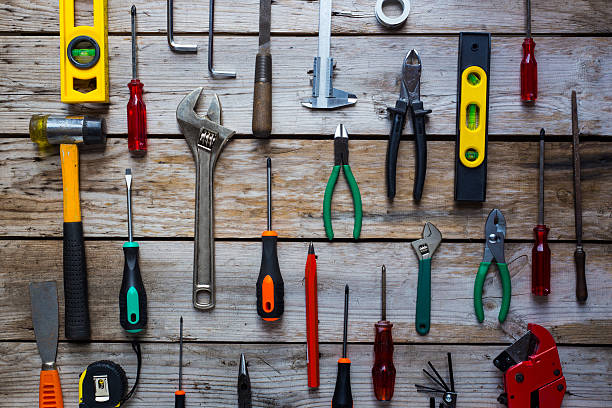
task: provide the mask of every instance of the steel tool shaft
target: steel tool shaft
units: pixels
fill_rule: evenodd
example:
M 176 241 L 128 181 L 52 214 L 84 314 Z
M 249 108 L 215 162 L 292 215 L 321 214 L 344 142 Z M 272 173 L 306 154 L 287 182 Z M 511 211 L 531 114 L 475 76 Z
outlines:
M 576 269 L 576 297 L 579 302 L 583 302 L 587 300 L 588 296 L 588 292 L 585 271 L 586 255 L 582 243 L 582 213 L 581 190 L 581 166 L 580 157 L 579 134 L 576 91 L 572 91 L 572 124 L 573 146 L 574 193 L 575 221 L 576 249 L 574 254 Z

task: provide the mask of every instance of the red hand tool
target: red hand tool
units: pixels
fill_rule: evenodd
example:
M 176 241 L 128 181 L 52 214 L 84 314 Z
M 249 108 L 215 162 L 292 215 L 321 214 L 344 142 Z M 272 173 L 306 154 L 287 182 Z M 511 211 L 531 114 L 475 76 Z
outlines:
M 381 316 L 381 320 L 375 324 L 374 360 L 374 365 L 372 369 L 372 376 L 375 395 L 378 401 L 388 401 L 393 399 L 396 371 L 393 361 L 393 352 L 394 348 L 393 344 L 392 331 L 393 324 L 386 319 L 386 268 L 383 264 L 382 269 Z
M 307 361 L 308 387 L 313 388 L 318 388 L 320 384 L 319 369 L 319 349 L 318 326 L 318 311 L 317 288 L 317 272 L 316 257 L 312 241 L 309 246 L 305 272 L 306 319 L 307 341 Z
M 504 393 L 498 398 L 499 402 L 506 405 L 510 408 L 535 408 L 539 407 L 554 408 L 560 408 L 566 391 L 566 382 L 562 372 L 561 364 L 556 344 L 551 334 L 544 328 L 535 324 L 528 324 L 529 332 L 498 356 L 494 361 L 495 366 L 504 373 Z
M 539 184 L 539 199 L 538 224 L 533 228 L 535 239 L 534 246 L 532 250 L 532 294 L 539 296 L 547 296 L 550 292 L 551 254 L 548 242 L 548 237 L 549 229 L 544 223 L 544 139 L 545 131 L 541 128 L 540 135 Z
M 529 102 L 534 103 L 538 95 L 537 62 L 534 53 L 536 45 L 531 36 L 531 0 L 526 0 L 526 18 L 527 30 L 526 37 L 522 45 L 523 49 L 523 57 L 521 63 L 521 98 L 523 102 Z
M 135 25 L 136 11 L 134 4 L 131 9 L 131 24 L 132 46 L 132 79 L 128 85 L 130 92 L 130 98 L 127 105 L 128 133 L 128 147 L 132 157 L 141 157 L 145 155 L 147 151 L 147 136 L 146 113 L 146 106 L 143 99 L 143 84 L 137 77 L 136 46 L 136 29 Z

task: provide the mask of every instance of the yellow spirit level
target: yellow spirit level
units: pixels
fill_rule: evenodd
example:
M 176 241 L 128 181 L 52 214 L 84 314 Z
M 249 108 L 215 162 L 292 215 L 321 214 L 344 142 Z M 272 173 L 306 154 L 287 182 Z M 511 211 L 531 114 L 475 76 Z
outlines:
M 486 201 L 487 158 L 489 83 L 491 36 L 487 33 L 461 33 L 459 43 L 459 65 L 458 69 L 457 133 L 455 161 L 455 200 L 481 202 Z
M 74 0 L 60 0 L 60 55 L 61 77 L 61 101 L 65 103 L 83 103 L 90 102 L 109 103 L 108 58 L 107 33 L 107 0 L 93 0 L 93 26 L 75 26 L 75 13 Z

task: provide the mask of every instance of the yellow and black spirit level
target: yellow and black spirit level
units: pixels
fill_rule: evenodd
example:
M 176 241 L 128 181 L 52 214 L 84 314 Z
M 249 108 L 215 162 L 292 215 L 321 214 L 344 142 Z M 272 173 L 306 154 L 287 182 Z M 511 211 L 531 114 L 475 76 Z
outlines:
M 454 195 L 456 201 L 463 201 L 484 202 L 486 198 L 487 156 L 489 89 L 489 81 L 491 38 L 490 33 L 460 33 L 459 46 L 457 102 L 456 129 L 457 134 L 455 158 L 455 188 Z
M 60 0 L 60 56 L 61 78 L 61 101 L 65 103 L 84 103 L 88 102 L 101 103 L 109 103 L 108 63 L 107 28 L 107 0 L 93 0 L 93 26 L 75 26 L 75 13 L 74 0 Z

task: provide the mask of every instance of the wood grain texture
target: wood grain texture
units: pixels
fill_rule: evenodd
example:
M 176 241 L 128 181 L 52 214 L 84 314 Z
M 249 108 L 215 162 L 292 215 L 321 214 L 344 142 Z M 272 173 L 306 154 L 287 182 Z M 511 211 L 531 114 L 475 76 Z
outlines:
M 488 185 L 488 201 L 483 204 L 459 205 L 453 201 L 454 166 L 454 142 L 442 141 L 429 142 L 428 170 L 423 199 L 418 206 L 412 200 L 414 169 L 414 146 L 412 140 L 400 143 L 398 167 L 398 194 L 392 204 L 386 200 L 384 170 L 387 142 L 382 140 L 351 140 L 350 145 L 350 162 L 362 195 L 364 216 L 361 238 L 398 239 L 417 239 L 426 220 L 436 224 L 446 239 L 482 239 L 485 220 L 490 210 L 497 207 L 507 216 L 509 239 L 532 240 L 537 210 L 537 174 L 538 148 L 536 143 L 491 142 L 489 146 Z M 266 208 L 265 156 L 271 155 L 273 170 L 273 223 L 282 238 L 325 238 L 322 216 L 324 190 L 333 164 L 333 141 L 329 140 L 279 140 L 265 141 L 238 139 L 229 143 L 220 158 L 215 175 L 215 214 L 216 238 L 258 238 L 265 226 Z M 128 159 L 125 139 L 110 139 L 105 152 L 91 151 L 80 154 L 81 197 L 85 234 L 89 237 L 117 237 L 126 235 L 125 183 L 123 176 L 126 168 L 131 167 L 134 175 L 133 190 L 134 230 L 137 237 L 192 237 L 194 228 L 195 188 L 195 168 L 191 155 L 184 140 L 151 139 L 149 155 L 143 160 Z M 1 139 L 0 144 L 0 190 L 3 196 L 0 206 L 0 236 L 62 236 L 62 185 L 58 154 L 41 155 L 28 139 Z M 609 190 L 612 180 L 612 144 L 600 142 L 582 143 L 584 240 L 608 240 L 612 232 L 612 207 Z M 551 229 L 551 239 L 574 239 L 573 193 L 570 143 L 561 142 L 546 143 L 546 223 Z M 338 238 L 352 238 L 353 204 L 347 184 L 342 177 L 337 184 L 332 205 L 333 228 Z
M 413 47 L 418 49 L 423 61 L 421 92 L 425 107 L 433 110 L 426 128 L 429 135 L 454 135 L 456 131 L 457 36 L 443 37 L 374 37 L 350 36 L 334 38 L 332 54 L 337 65 L 333 86 L 358 95 L 358 104 L 332 113 L 308 110 L 298 102 L 311 94 L 309 71 L 318 47 L 315 37 L 283 37 L 273 42 L 273 135 L 322 135 L 332 133 L 338 122 L 343 122 L 353 134 L 387 136 L 390 128 L 386 107 L 394 105 L 399 95 L 399 78 L 404 55 Z M 612 113 L 612 37 L 538 38 L 539 98 L 535 107 L 521 104 L 519 93 L 519 69 L 521 57 L 521 39 L 494 37 L 492 46 L 489 135 L 536 135 L 543 126 L 549 135 L 569 135 L 571 131 L 570 95 L 572 88 L 578 91 L 580 129 L 585 134 L 612 135 L 612 122 L 608 119 Z M 253 76 L 257 37 L 218 37 L 215 55 L 217 67 L 238 70 L 238 79 L 214 80 L 208 77 L 205 51 L 195 55 L 171 53 L 163 36 L 140 38 L 139 75 L 145 86 L 149 135 L 180 135 L 175 118 L 176 106 L 187 93 L 198 86 L 204 86 L 206 95 L 219 94 L 223 106 L 224 124 L 242 134 L 251 134 Z M 3 63 L 0 67 L 0 133 L 27 133 L 29 119 L 33 113 L 73 114 L 82 113 L 105 115 L 110 134 L 126 134 L 126 105 L 129 95 L 126 85 L 131 78 L 129 37 L 110 37 L 109 44 L 111 87 L 111 104 L 107 106 L 95 105 L 67 105 L 60 102 L 60 79 L 57 37 L 23 37 L 16 43 L 13 37 L 2 36 L 0 40 Z M 33 59 L 37 75 L 22 67 L 31 66 Z
M 433 2 L 422 0 L 411 0 L 411 13 L 405 25 L 396 31 L 387 30 L 376 22 L 374 11 L 375 1 L 363 0 L 335 0 L 332 6 L 332 28 L 334 33 L 383 34 L 395 33 L 432 34 L 465 31 L 488 31 L 496 33 L 513 34 L 525 32 L 524 2 L 501 2 L 493 0 L 486 0 L 471 4 L 458 0 L 440 0 Z M 610 20 L 612 16 L 606 0 L 580 0 L 572 2 L 570 7 L 561 0 L 554 0 L 543 3 L 536 2 L 532 5 L 533 33 L 610 33 Z M 18 0 L 6 0 L 0 12 L 0 24 L 4 31 L 19 32 L 59 32 L 57 2 L 50 0 L 36 0 L 25 2 Z M 139 32 L 166 34 L 166 0 L 144 1 L 108 0 L 108 24 L 110 33 L 130 31 L 130 6 L 133 2 L 139 10 L 138 23 Z M 316 34 L 318 25 L 318 1 L 277 0 L 272 3 L 272 32 L 291 34 Z M 237 5 L 229 1 L 215 1 L 215 33 L 243 33 L 256 34 L 258 29 L 258 0 L 247 0 Z M 201 33 L 208 31 L 208 1 L 194 3 L 184 0 L 176 0 L 174 6 L 175 32 Z M 77 14 L 78 18 L 87 18 L 87 0 L 76 0 L 79 6 Z M 487 15 L 487 18 L 475 19 L 476 15 Z
M 527 323 L 537 323 L 548 327 L 560 344 L 609 344 L 612 338 L 612 319 L 610 315 L 612 282 L 612 245 L 586 244 L 589 299 L 585 305 L 576 304 L 575 297 L 574 245 L 569 244 L 550 244 L 553 255 L 551 295 L 541 300 L 531 296 L 531 244 L 507 244 L 505 253 L 512 279 L 513 295 L 509 317 L 502 326 L 496 321 L 502 294 L 498 271 L 492 266 L 484 289 L 485 323 L 477 324 L 473 309 L 474 281 L 483 250 L 483 243 L 462 243 L 444 242 L 434 256 L 432 266 L 432 295 L 431 330 L 428 336 L 419 336 L 414 328 L 418 264 L 415 253 L 408 242 L 341 244 L 317 242 L 315 247 L 318 258 L 319 335 L 322 342 L 341 341 L 343 287 L 347 282 L 351 288 L 350 314 L 350 342 L 373 342 L 373 323 L 380 319 L 380 268 L 383 263 L 387 265 L 388 317 L 395 324 L 394 336 L 397 343 L 492 343 L 507 342 L 524 331 Z M 216 242 L 217 307 L 211 313 L 197 311 L 191 307 L 193 242 L 141 242 L 141 268 L 148 295 L 149 326 L 141 337 L 149 341 L 168 341 L 176 337 L 174 322 L 183 315 L 190 340 L 222 342 L 305 342 L 304 268 L 308 246 L 306 242 L 280 242 L 279 259 L 285 285 L 285 314 L 277 323 L 265 323 L 258 317 L 255 306 L 255 286 L 261 260 L 261 244 L 257 242 Z M 1 241 L 0 256 L 6 263 L 0 274 L 2 340 L 32 340 L 29 299 L 25 295 L 29 281 L 56 280 L 61 289 L 61 241 Z M 121 341 L 125 337 L 118 321 L 118 297 L 123 267 L 121 241 L 87 241 L 87 250 L 90 312 L 92 319 L 92 335 L 95 340 Z M 63 316 L 63 294 L 60 292 L 61 312 Z
M 185 343 L 183 387 L 187 394 L 187 406 L 230 407 L 237 405 L 236 386 L 239 356 L 242 351 L 247 356 L 253 393 L 253 407 L 329 407 L 335 383 L 337 360 L 342 348 L 335 344 L 321 345 L 321 387 L 317 390 L 309 391 L 306 386 L 306 353 L 304 345 L 237 344 L 230 345 Z M 488 408 L 502 408 L 495 400 L 503 390 L 501 373 L 493 366 L 492 361 L 506 346 L 466 346 L 396 345 L 394 356 L 397 373 L 394 399 L 384 405 L 392 407 L 423 407 L 428 405 L 428 395 L 417 393 L 413 383 L 430 384 L 421 371 L 430 359 L 446 380 L 446 352 L 452 352 L 456 386 L 460 406 Z M 564 408 L 599 408 L 612 398 L 611 388 L 599 385 L 612 382 L 612 354 L 609 348 L 588 348 L 560 347 L 559 352 L 568 388 L 563 404 Z M 140 384 L 129 406 L 136 408 L 158 408 L 172 406 L 173 393 L 177 388 L 178 344 L 143 344 L 144 359 Z M 62 343 L 59 348 L 58 364 L 66 406 L 75 406 L 77 399 L 77 379 L 82 370 L 89 364 L 97 360 L 109 358 L 118 363 L 126 370 L 130 387 L 135 378 L 136 364 L 134 355 L 129 344 L 99 343 L 80 345 Z M 0 378 L 3 384 L 3 392 L 11 397 L 0 400 L 0 407 L 35 406 L 37 399 L 39 360 L 34 343 L 0 343 L 0 352 L 5 356 L 0 363 Z M 351 345 L 348 352 L 352 361 L 351 376 L 353 395 L 356 406 L 365 407 L 381 406 L 374 398 L 371 381 L 372 345 Z M 170 326 L 178 332 L 177 323 L 169 322 Z M 185 333 L 189 337 L 190 327 L 185 326 Z

